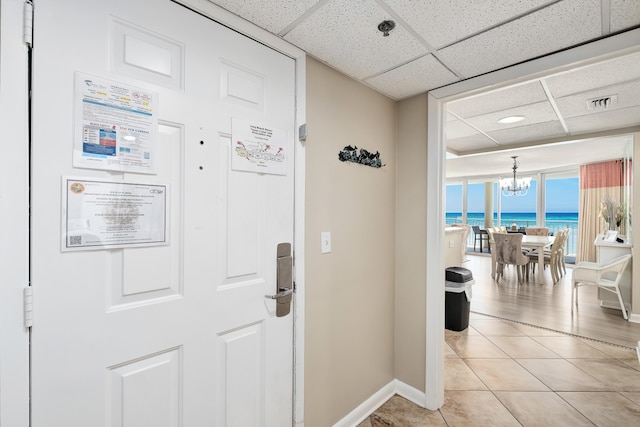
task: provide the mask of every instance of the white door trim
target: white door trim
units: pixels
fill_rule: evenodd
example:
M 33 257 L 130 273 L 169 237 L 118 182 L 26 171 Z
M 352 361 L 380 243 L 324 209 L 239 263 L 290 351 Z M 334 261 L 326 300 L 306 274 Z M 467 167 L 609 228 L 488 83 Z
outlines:
M 428 153 L 427 168 L 428 189 L 427 202 L 428 206 L 435 207 L 428 211 L 427 226 L 427 240 L 433 243 L 432 247 L 439 248 L 444 246 L 444 230 L 443 226 L 444 202 L 445 157 L 446 145 L 443 137 L 445 104 L 450 101 L 481 92 L 533 79 L 554 72 L 558 72 L 638 50 L 640 43 L 640 29 L 636 29 L 558 53 L 490 73 L 429 92 L 428 117 Z M 444 369 L 444 347 L 433 341 L 430 337 L 437 338 L 444 330 L 443 308 L 444 304 L 444 262 L 439 254 L 428 254 L 426 264 L 427 313 L 426 320 L 427 349 L 426 366 L 426 408 L 433 409 L 441 407 L 444 401 L 443 373 Z
M 305 147 L 295 135 L 295 144 L 294 237 L 293 248 L 295 256 L 294 275 L 296 286 L 295 302 L 293 306 L 294 326 L 294 400 L 293 404 L 294 412 L 294 425 L 300 426 L 304 425 L 304 333 L 305 311 L 304 235 L 305 223 L 304 219 L 305 193 Z M 179 3 L 263 44 L 290 57 L 295 61 L 296 120 L 296 130 L 301 125 L 306 123 L 306 56 L 305 52 L 261 28 L 206 0 L 173 0 Z
M 29 201 L 29 156 L 28 103 L 28 49 L 22 39 L 24 0 L 0 0 L 0 128 L 3 134 L 3 152 L 0 158 L 0 222 L 2 226 L 2 244 L 0 248 L 0 339 L 0 415 L 0 425 L 7 426 L 25 427 L 29 425 L 29 331 L 24 327 L 22 289 L 28 285 L 29 225 L 28 211 Z

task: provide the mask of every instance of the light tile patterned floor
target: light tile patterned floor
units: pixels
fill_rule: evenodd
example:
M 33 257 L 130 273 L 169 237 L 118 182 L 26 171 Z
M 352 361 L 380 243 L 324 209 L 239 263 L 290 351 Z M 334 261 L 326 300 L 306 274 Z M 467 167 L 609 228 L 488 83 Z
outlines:
M 445 331 L 445 403 L 439 411 L 428 411 L 399 396 L 394 396 L 357 427 L 404 426 L 471 426 L 475 427 L 488 426 L 623 426 L 640 425 L 640 366 L 635 350 L 579 338 L 552 331 L 472 313 L 469 328 L 461 332 Z

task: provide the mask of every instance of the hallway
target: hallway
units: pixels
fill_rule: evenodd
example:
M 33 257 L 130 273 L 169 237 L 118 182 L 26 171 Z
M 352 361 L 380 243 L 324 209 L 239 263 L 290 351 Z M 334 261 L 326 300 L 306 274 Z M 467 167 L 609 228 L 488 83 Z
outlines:
M 580 307 L 571 315 L 571 266 L 567 265 L 567 274 L 554 286 L 548 267 L 544 272 L 544 283 L 526 282 L 518 286 L 513 269 L 508 269 L 499 284 L 490 277 L 490 255 L 468 253 L 463 266 L 472 272 L 475 282 L 472 288 L 470 323 L 466 330 L 459 332 L 445 330 L 445 404 L 438 412 L 427 411 L 396 394 L 357 427 L 402 426 L 603 426 L 640 424 L 640 365 L 635 348 L 640 338 L 640 324 L 625 321 L 619 310 L 600 307 L 594 288 L 580 288 Z
M 472 288 L 471 311 L 562 332 L 573 335 L 633 348 L 637 346 L 640 335 L 640 324 L 625 321 L 620 310 L 600 307 L 595 287 L 580 287 L 579 292 L 579 307 L 571 314 L 571 275 L 573 265 L 567 264 L 567 274 L 554 285 L 548 266 L 545 270 L 543 283 L 536 283 L 533 277 L 521 285 L 517 285 L 514 270 L 508 267 L 503 278 L 498 284 L 490 277 L 490 256 L 468 253 L 462 265 L 472 271 L 475 282 Z M 539 273 L 536 269 L 536 280 Z
M 445 331 L 445 404 L 438 412 L 426 411 L 396 394 L 357 427 L 402 426 L 570 426 L 591 426 L 640 425 L 640 366 L 635 350 L 510 321 L 498 319 L 471 312 L 470 327 L 461 332 Z

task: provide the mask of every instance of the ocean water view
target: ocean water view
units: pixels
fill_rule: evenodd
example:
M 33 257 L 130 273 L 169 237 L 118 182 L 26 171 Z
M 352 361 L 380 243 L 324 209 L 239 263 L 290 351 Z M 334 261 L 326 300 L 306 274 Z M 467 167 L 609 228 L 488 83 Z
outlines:
M 578 220 L 578 212 L 548 212 L 545 216 L 544 226 L 549 228 L 550 232 L 555 234 L 559 229 L 570 228 L 571 230 L 567 243 L 567 254 L 575 255 L 577 242 Z M 494 226 L 502 225 L 510 228 L 514 223 L 518 227 L 536 227 L 536 212 L 502 212 L 500 218 L 500 223 L 495 212 L 493 216 Z M 471 226 L 477 225 L 484 229 L 484 212 L 468 212 L 466 223 Z M 462 212 L 446 212 L 446 225 L 462 222 Z M 467 245 L 473 247 L 474 232 L 471 231 L 468 238 Z

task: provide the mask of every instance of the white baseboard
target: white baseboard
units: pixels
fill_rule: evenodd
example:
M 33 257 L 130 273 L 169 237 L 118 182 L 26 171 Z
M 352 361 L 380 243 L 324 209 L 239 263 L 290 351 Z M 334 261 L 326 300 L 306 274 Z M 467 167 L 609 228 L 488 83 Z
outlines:
M 630 313 L 629 314 L 629 322 L 636 323 L 640 323 L 640 314 Z
M 378 408 L 394 395 L 397 394 L 424 408 L 425 397 L 425 393 L 418 390 L 398 380 L 394 379 L 383 387 L 342 419 L 333 425 L 333 427 L 353 427 L 358 425 L 374 412 Z
M 395 381 L 396 387 L 396 394 L 400 395 L 413 403 L 423 408 L 425 407 L 425 402 L 426 398 L 425 393 L 411 386 L 396 379 Z

